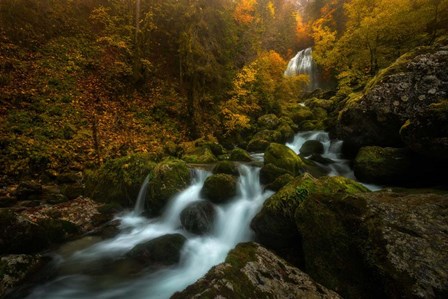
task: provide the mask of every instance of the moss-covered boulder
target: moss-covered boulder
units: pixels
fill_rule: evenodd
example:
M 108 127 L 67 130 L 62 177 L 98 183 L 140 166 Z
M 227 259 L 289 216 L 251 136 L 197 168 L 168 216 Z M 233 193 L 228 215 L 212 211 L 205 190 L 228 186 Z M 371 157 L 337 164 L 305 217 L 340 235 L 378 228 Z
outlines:
M 277 131 L 281 134 L 282 138 L 281 140 L 285 142 L 292 140 L 294 137 L 295 133 L 293 129 L 290 125 L 286 124 L 281 124 L 277 129 Z
M 273 182 L 266 185 L 266 189 L 268 189 L 276 192 L 278 191 L 292 181 L 294 178 L 291 174 L 287 173 L 276 178 Z
M 231 161 L 250 162 L 252 161 L 252 158 L 248 152 L 240 148 L 236 148 L 232 150 L 230 154 L 230 159 Z
M 220 174 L 218 173 L 228 174 L 236 176 L 240 175 L 237 167 L 234 162 L 230 161 L 219 161 L 212 170 L 213 174 Z
M 227 201 L 235 196 L 237 191 L 237 181 L 235 177 L 231 175 L 227 174 L 216 174 L 207 178 L 204 183 L 203 187 L 201 190 L 201 195 L 206 199 L 210 200 L 211 202 L 219 204 Z
M 181 223 L 184 228 L 188 231 L 192 233 L 200 235 L 205 234 L 211 231 L 215 218 L 216 214 L 215 207 L 210 202 L 206 201 L 200 201 L 189 204 L 181 213 L 180 216 Z
M 448 256 L 447 218 L 448 200 L 447 195 L 423 194 L 402 194 L 390 192 L 373 192 L 347 195 L 337 193 L 331 197 L 310 194 L 296 210 L 295 219 L 301 236 L 306 270 L 310 276 L 328 287 L 336 290 L 346 298 L 443 298 L 448 291 L 448 269 L 444 266 Z
M 292 266 L 266 249 L 255 243 L 244 243 L 239 245 L 229 253 L 224 263 L 218 265 L 214 267 L 202 278 L 182 291 L 173 295 L 172 299 L 193 298 L 335 298 L 340 298 L 338 294 L 313 281 L 307 274 Z
M 202 146 L 202 147 L 195 148 L 194 150 L 182 156 L 182 160 L 183 160 L 188 163 L 203 164 L 211 163 L 215 163 L 218 160 L 210 148 L 206 146 Z
M 147 204 L 148 210 L 151 215 L 159 215 L 168 202 L 173 196 L 187 187 L 190 183 L 191 178 L 190 174 L 190 170 L 184 161 L 176 159 L 168 158 L 156 165 L 152 170 L 148 184 L 147 195 Z
M 297 154 L 292 150 L 286 146 L 281 144 L 271 143 L 264 153 L 264 161 L 265 165 L 272 164 L 280 168 L 282 168 L 294 175 L 298 175 L 303 172 L 305 164 Z
M 322 155 L 324 152 L 324 147 L 322 143 L 320 141 L 316 140 L 307 140 L 301 147 L 299 151 L 301 155 L 305 156 L 309 156 L 314 154 L 318 155 Z
M 151 157 L 145 154 L 136 154 L 120 158 L 107 161 L 101 168 L 95 171 L 87 171 L 85 176 L 86 178 L 86 195 L 95 200 L 100 202 L 111 203 L 116 203 L 122 206 L 127 207 L 133 206 L 138 195 L 141 185 L 146 177 L 157 164 L 152 161 Z
M 412 153 L 407 148 L 385 148 L 373 146 L 361 148 L 356 157 L 354 164 L 354 168 L 355 176 L 360 180 L 366 182 L 383 184 L 406 183 L 418 176 L 418 170 L 417 163 L 414 163 Z
M 258 118 L 257 123 L 258 127 L 262 130 L 272 130 L 276 129 L 280 122 L 280 121 L 276 115 L 274 114 L 267 114 Z
M 303 106 L 298 105 L 294 107 L 293 107 L 286 112 L 288 117 L 292 119 L 295 124 L 300 125 L 300 123 L 304 122 L 304 121 L 312 119 L 314 117 L 313 113 L 310 108 Z
M 146 266 L 166 266 L 173 265 L 179 262 L 182 249 L 186 241 L 186 239 L 183 235 L 179 234 L 169 234 L 148 241 L 144 243 L 136 245 L 126 256 L 136 260 L 140 263 Z
M 283 168 L 278 167 L 271 163 L 268 164 L 265 164 L 260 170 L 260 183 L 264 185 L 267 185 L 272 183 L 279 177 L 285 174 L 293 174 L 287 170 Z
M 327 198 L 330 200 L 336 196 L 368 191 L 365 187 L 351 180 L 341 177 L 323 177 L 317 180 L 308 173 L 296 178 L 268 199 L 264 204 L 262 209 L 251 222 L 251 227 L 256 233 L 257 238 L 262 244 L 275 249 L 292 248 L 296 248 L 300 247 L 300 234 L 296 227 L 295 214 L 296 209 L 310 196 L 314 195 Z
M 248 144 L 247 149 L 248 151 L 253 152 L 262 152 L 268 147 L 270 143 L 275 142 L 283 142 L 283 138 L 282 134 L 278 131 L 274 130 L 264 130 L 255 134 Z

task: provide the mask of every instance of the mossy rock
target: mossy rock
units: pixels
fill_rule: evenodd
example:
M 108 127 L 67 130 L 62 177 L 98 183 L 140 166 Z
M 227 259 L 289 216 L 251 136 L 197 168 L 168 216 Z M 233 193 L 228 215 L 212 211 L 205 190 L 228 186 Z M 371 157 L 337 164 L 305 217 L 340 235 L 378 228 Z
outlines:
M 297 125 L 290 117 L 286 116 L 283 116 L 279 118 L 279 124 L 278 128 L 284 125 L 286 125 L 290 127 L 293 131 L 297 131 L 298 127 Z
M 294 137 L 295 133 L 291 126 L 287 124 L 283 124 L 277 128 L 277 131 L 281 134 L 282 138 L 282 141 L 285 142 L 292 140 Z
M 298 125 L 304 121 L 308 120 L 313 119 L 314 116 L 313 113 L 310 108 L 307 107 L 297 106 L 290 112 L 288 112 L 288 116 L 294 121 L 294 123 Z
M 146 206 L 151 216 L 159 215 L 168 202 L 174 195 L 183 190 L 190 184 L 191 177 L 190 174 L 190 170 L 184 161 L 177 159 L 168 158 L 156 165 L 151 173 L 148 185 Z
M 248 144 L 247 149 L 250 152 L 262 152 L 268 147 L 271 142 L 263 139 L 251 139 Z
M 334 101 L 326 99 L 313 98 L 306 101 L 307 106 L 313 109 L 316 108 L 320 108 L 326 110 L 327 112 L 333 109 L 334 105 Z
M 252 158 L 248 152 L 240 148 L 236 148 L 232 150 L 230 154 L 230 159 L 231 161 L 250 162 L 252 161 Z
M 266 184 L 266 189 L 268 189 L 276 192 L 278 191 L 292 181 L 295 178 L 290 174 L 286 173 L 278 177 L 271 183 L 267 185 Z
M 225 202 L 229 200 L 235 196 L 237 191 L 237 182 L 235 177 L 231 175 L 227 174 L 216 174 L 211 176 L 206 179 L 203 186 L 201 190 L 201 195 L 206 199 L 210 200 L 211 202 L 219 204 Z
M 298 207 L 312 195 L 320 196 L 331 199 L 332 197 L 347 194 L 351 194 L 368 191 L 364 186 L 354 181 L 341 177 L 324 177 L 317 179 L 309 174 L 305 174 L 296 178 L 281 189 L 267 200 L 264 204 L 262 209 L 251 222 L 251 226 L 261 243 L 271 248 L 280 249 L 287 247 L 296 247 L 300 246 L 300 234 L 296 227 L 295 212 Z
M 186 239 L 183 235 L 179 234 L 169 234 L 148 241 L 144 243 L 136 245 L 127 255 L 129 257 L 136 260 L 146 266 L 154 266 L 161 265 L 166 266 L 173 265 L 179 262 L 181 254 L 181 251 L 186 241 Z
M 280 168 L 282 168 L 294 175 L 298 175 L 302 173 L 304 168 L 305 164 L 297 154 L 291 149 L 284 145 L 275 143 L 271 143 L 264 153 L 264 161 L 265 165 L 270 164 L 270 163 Z
M 110 160 L 105 163 L 101 168 L 95 171 L 86 171 L 86 195 L 97 201 L 107 203 L 117 203 L 124 207 L 129 207 L 133 206 L 138 195 L 141 185 L 148 174 L 152 171 L 156 164 L 152 160 L 150 156 L 145 154 L 135 154 L 126 157 Z
M 257 123 L 259 128 L 263 130 L 273 130 L 278 126 L 280 122 L 278 118 L 275 114 L 267 114 L 258 118 Z
M 316 140 L 307 140 L 302 146 L 299 151 L 301 155 L 305 156 L 309 156 L 314 154 L 318 155 L 322 155 L 324 152 L 324 147 L 322 143 L 320 141 Z
M 171 298 L 175 299 L 192 298 L 277 298 L 306 298 L 339 299 L 340 297 L 334 292 L 329 290 L 313 281 L 307 274 L 292 266 L 265 248 L 255 243 L 241 243 L 236 246 L 236 248 L 229 252 L 225 262 L 213 267 L 205 276 L 194 283 L 181 292 L 175 293 Z
M 265 185 L 273 183 L 277 178 L 283 175 L 292 173 L 283 168 L 278 167 L 271 163 L 270 163 L 263 166 L 260 171 L 260 183 Z
M 182 158 L 185 162 L 189 163 L 202 164 L 214 163 L 218 161 L 218 160 L 209 147 L 204 146 L 202 147 L 196 148 L 195 150 L 189 153 L 184 155 Z
M 237 167 L 234 162 L 230 161 L 221 161 L 217 163 L 213 169 L 212 173 L 214 174 L 218 174 L 220 173 L 224 174 L 228 174 L 236 176 L 240 175 Z
M 354 168 L 355 176 L 360 180 L 365 182 L 385 184 L 404 183 L 416 177 L 418 170 L 417 163 L 414 162 L 412 154 L 408 149 L 402 148 L 385 148 L 373 146 L 360 148 L 354 163 Z
M 323 130 L 325 129 L 325 125 L 323 120 L 308 120 L 301 122 L 299 125 L 299 130 L 304 131 L 310 131 Z

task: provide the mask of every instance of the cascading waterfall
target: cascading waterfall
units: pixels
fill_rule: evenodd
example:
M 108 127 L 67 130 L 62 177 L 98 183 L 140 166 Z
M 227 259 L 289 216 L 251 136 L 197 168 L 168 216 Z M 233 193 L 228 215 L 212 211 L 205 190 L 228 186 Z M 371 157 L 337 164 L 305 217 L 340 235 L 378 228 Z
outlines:
M 263 190 L 259 182 L 259 168 L 239 165 L 238 195 L 228 203 L 216 206 L 217 214 L 212 232 L 208 235 L 200 236 L 193 235 L 183 230 L 180 223 L 179 216 L 183 209 L 191 203 L 200 200 L 200 191 L 206 179 L 211 173 L 201 170 L 195 170 L 195 179 L 189 187 L 174 197 L 161 217 L 154 219 L 147 219 L 140 216 L 142 209 L 141 201 L 137 200 L 135 210 L 119 217 L 121 224 L 121 233 L 115 238 L 98 243 L 86 249 L 77 252 L 65 260 L 59 258 L 59 272 L 65 274 L 52 281 L 35 289 L 28 299 L 77 299 L 98 298 L 102 299 L 135 298 L 168 298 L 175 292 L 183 289 L 201 277 L 213 266 L 224 261 L 229 251 L 241 242 L 252 240 L 252 235 L 249 225 L 252 219 L 272 192 Z M 128 278 L 121 278 L 119 273 L 100 269 L 105 264 L 122 259 L 124 255 L 136 245 L 163 235 L 179 232 L 188 238 L 181 253 L 181 259 L 178 265 L 154 272 L 146 273 Z M 88 272 L 95 267 L 100 267 L 95 276 Z M 142 197 L 147 184 L 146 179 L 141 189 Z
M 137 216 L 143 213 L 144 211 L 145 203 L 147 192 L 148 183 L 149 183 L 150 174 L 148 174 L 144 180 L 138 194 L 136 202 L 134 209 L 134 214 Z
M 290 60 L 284 73 L 284 77 L 292 77 L 297 75 L 302 74 L 308 75 L 309 81 L 307 88 L 308 91 L 312 91 L 319 87 L 318 80 L 317 67 L 312 57 L 312 48 L 307 48 L 300 51 Z

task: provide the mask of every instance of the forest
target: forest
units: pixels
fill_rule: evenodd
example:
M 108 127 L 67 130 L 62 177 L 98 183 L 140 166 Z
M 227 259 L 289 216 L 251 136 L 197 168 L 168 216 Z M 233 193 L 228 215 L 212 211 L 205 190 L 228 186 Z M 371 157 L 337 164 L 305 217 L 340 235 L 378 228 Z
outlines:
M 319 292 L 319 298 L 442 298 L 448 295 L 448 239 L 446 235 L 448 203 L 448 0 L 12 0 L 0 0 L 0 298 L 111 298 L 218 298 L 284 298 L 288 294 L 307 299 Z M 127 239 L 129 230 L 139 231 L 114 257 L 92 245 L 92 255 L 108 255 L 102 259 L 78 262 L 86 269 L 75 273 L 71 259 L 49 272 L 48 252 L 69 252 L 64 246 L 88 236 L 95 239 L 91 245 Z M 197 262 L 185 249 L 210 256 L 202 250 L 216 251 L 217 258 L 201 270 L 198 265 L 192 281 L 171 283 L 163 267 L 174 267 L 191 274 L 185 264 Z M 236 237 L 222 246 L 220 216 L 234 224 Z M 229 206 L 243 199 L 258 202 L 241 216 Z M 181 219 L 150 233 L 151 223 L 168 219 L 171 212 Z M 214 233 L 219 244 L 200 247 L 190 237 L 198 234 L 205 245 Z M 188 193 L 191 199 L 176 210 L 175 200 Z M 54 282 L 70 276 L 75 280 L 69 288 Z M 87 274 L 87 290 L 76 283 Z M 158 287 L 141 287 L 145 280 Z M 76 243 L 78 252 L 90 247 Z M 99 275 L 110 271 L 112 279 Z

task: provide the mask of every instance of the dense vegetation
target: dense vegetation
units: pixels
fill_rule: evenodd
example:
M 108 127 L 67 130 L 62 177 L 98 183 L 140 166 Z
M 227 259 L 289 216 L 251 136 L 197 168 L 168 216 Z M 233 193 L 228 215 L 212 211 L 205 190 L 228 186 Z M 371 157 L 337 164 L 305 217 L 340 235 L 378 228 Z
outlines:
M 334 0 L 298 1 L 276 0 L 185 0 L 179 1 L 91 0 L 59 1 L 3 0 L 0 4 L 0 162 L 6 178 L 33 174 L 47 169 L 50 177 L 53 170 L 68 168 L 78 170 L 97 166 L 107 159 L 137 152 L 150 152 L 157 158 L 165 155 L 168 147 L 198 138 L 235 144 L 242 135 L 244 139 L 252 133 L 256 118 L 268 113 L 280 114 L 298 100 L 297 96 L 306 78 L 282 78 L 287 61 L 299 49 L 313 45 L 315 58 L 328 75 L 336 75 L 340 82 L 339 93 L 343 96 L 364 85 L 368 78 L 413 47 L 432 43 L 446 32 L 448 17 L 448 0 Z

